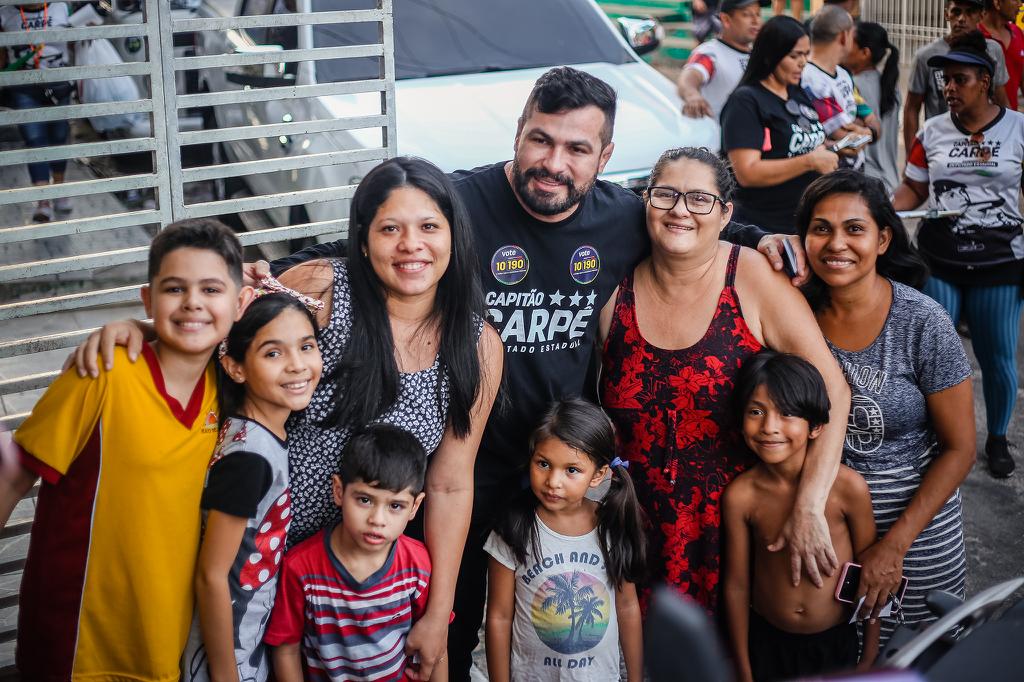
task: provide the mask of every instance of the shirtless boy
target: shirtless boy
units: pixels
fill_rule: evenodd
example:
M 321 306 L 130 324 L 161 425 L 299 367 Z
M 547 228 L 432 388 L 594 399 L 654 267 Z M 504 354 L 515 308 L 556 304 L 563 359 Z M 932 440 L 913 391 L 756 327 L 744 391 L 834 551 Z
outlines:
M 735 417 L 748 446 L 761 461 L 736 479 L 725 490 L 723 504 L 725 543 L 724 597 L 737 674 L 740 682 L 781 680 L 852 668 L 867 669 L 878 652 L 879 621 L 869 622 L 865 629 L 864 653 L 859 662 L 856 625 L 848 623 L 852 610 L 834 598 L 840 571 L 817 588 L 807 579 L 794 587 L 787 553 L 767 551 L 767 545 L 779 534 L 793 506 L 808 446 L 828 420 L 829 402 L 823 380 L 813 365 L 796 356 L 766 351 L 748 359 L 738 376 L 734 392 Z M 876 533 L 868 487 L 861 476 L 846 466 L 841 466 L 824 508 L 839 563 L 847 562 L 874 542 Z

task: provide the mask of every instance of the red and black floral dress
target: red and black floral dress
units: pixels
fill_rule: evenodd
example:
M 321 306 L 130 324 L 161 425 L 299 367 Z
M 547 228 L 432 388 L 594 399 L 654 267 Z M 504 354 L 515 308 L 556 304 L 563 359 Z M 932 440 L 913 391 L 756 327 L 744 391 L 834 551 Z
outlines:
M 703 338 L 688 348 L 676 350 L 659 349 L 644 340 L 636 321 L 632 273 L 621 282 L 603 355 L 603 369 L 600 389 L 603 406 L 616 424 L 620 457 L 630 460 L 629 471 L 652 527 L 649 534 L 652 569 L 648 585 L 641 585 L 641 603 L 646 607 L 650 587 L 664 582 L 695 599 L 714 617 L 717 606 L 720 564 L 720 498 L 726 484 L 754 462 L 731 418 L 729 401 L 736 374 L 743 361 L 763 348 L 744 322 L 734 285 L 739 246 L 734 246 L 729 257 L 726 280 L 715 314 Z

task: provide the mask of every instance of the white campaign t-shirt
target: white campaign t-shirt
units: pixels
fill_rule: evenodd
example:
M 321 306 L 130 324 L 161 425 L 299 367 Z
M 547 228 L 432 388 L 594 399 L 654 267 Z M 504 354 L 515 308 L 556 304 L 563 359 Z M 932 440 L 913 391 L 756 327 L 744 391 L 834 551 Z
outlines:
M 929 185 L 928 209 L 963 210 L 963 215 L 942 221 L 926 222 L 918 233 L 919 246 L 928 256 L 943 264 L 962 267 L 992 266 L 1024 259 L 1024 238 L 1019 201 L 1024 160 L 1024 114 L 1004 109 L 989 125 L 974 134 L 961 128 L 949 113 L 928 119 L 918 133 L 907 159 L 906 178 Z
M 7 5 L 0 7 L 0 32 L 23 32 L 27 30 L 40 30 L 46 28 L 56 28 L 68 26 L 68 4 L 61 2 L 47 4 L 37 10 L 30 11 L 22 7 Z M 42 69 L 63 67 L 67 65 L 67 42 L 47 42 L 39 53 L 24 65 L 24 69 Z M 8 48 L 8 65 L 16 61 L 31 47 L 27 44 Z
M 749 54 L 730 46 L 719 39 L 714 39 L 701 44 L 693 51 L 684 68 L 696 70 L 701 76 L 704 84 L 701 89 L 702 95 L 712 108 L 716 121 L 720 118 L 721 111 L 730 94 L 737 86 L 745 70 L 749 60 Z
M 515 572 L 515 612 L 512 631 L 511 677 L 514 682 L 545 682 L 553 680 L 619 680 L 619 643 L 614 586 L 610 584 L 596 529 L 583 536 L 571 537 L 555 533 L 537 517 L 536 524 L 539 556 L 529 555 L 527 565 L 517 565 L 509 546 L 493 531 L 484 546 L 485 551 L 500 563 Z

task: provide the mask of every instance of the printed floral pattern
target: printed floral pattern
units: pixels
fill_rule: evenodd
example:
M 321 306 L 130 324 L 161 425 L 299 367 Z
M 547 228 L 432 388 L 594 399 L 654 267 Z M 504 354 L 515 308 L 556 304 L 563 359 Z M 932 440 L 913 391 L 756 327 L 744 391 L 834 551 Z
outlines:
M 719 499 L 725 486 L 754 461 L 735 428 L 729 426 L 729 400 L 736 373 L 744 360 L 762 348 L 747 326 L 738 305 L 734 283 L 739 246 L 732 248 L 725 283 L 715 315 L 704 337 L 690 348 L 669 351 L 652 346 L 643 339 L 636 323 L 632 274 L 621 283 L 604 352 L 601 391 L 603 405 L 616 424 L 621 457 L 631 460 L 629 471 L 649 520 L 653 570 L 648 583 L 639 587 L 645 608 L 651 585 L 666 583 L 697 600 L 712 616 L 716 613 L 719 581 L 720 527 Z

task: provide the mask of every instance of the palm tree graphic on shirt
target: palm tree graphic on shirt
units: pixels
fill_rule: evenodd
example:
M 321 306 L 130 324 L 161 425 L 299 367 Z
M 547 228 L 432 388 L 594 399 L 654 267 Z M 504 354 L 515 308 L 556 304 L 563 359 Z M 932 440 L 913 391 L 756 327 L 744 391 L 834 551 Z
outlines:
M 596 594 L 593 585 L 584 583 L 583 574 L 577 570 L 572 572 L 553 576 L 545 582 L 543 588 L 546 596 L 540 605 L 541 611 L 553 611 L 557 616 L 567 615 L 569 620 L 569 629 L 559 646 L 553 648 L 565 652 L 576 651 L 581 643 L 584 628 L 607 624 L 605 613 L 601 610 L 606 601 Z

